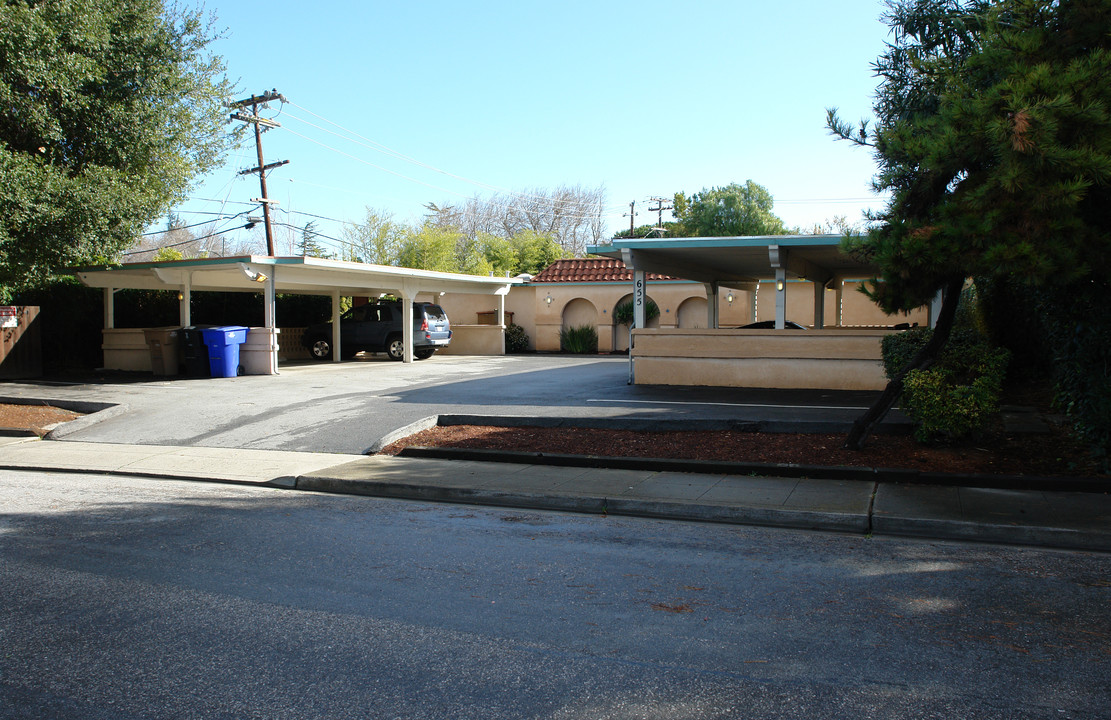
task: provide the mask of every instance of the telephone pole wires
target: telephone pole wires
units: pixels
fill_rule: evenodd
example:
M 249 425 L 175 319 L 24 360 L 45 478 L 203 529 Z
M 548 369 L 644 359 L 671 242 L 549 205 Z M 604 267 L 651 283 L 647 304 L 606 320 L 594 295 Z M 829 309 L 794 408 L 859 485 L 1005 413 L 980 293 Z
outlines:
M 279 203 L 268 198 L 266 180 L 266 171 L 287 164 L 288 160 L 265 165 L 261 137 L 264 128 L 268 129 L 281 126 L 278 122 L 258 116 L 258 106 L 266 107 L 269 101 L 278 100 L 284 103 L 286 98 L 275 90 L 226 104 L 230 109 L 242 109 L 249 106 L 252 113 L 248 115 L 243 112 L 235 112 L 230 115 L 232 120 L 253 124 L 257 151 L 258 167 L 242 171 L 238 174 L 259 173 L 261 197 L 251 200 L 261 204 L 264 217 L 268 256 L 274 256 L 275 252 L 270 212 L 270 204 L 276 205 Z
M 647 209 L 651 212 L 658 212 L 658 217 L 657 228 L 662 236 L 663 230 L 662 214 L 664 210 L 671 210 L 673 206 L 664 206 L 663 204 L 665 199 L 661 197 L 657 197 L 653 196 L 650 200 L 657 203 L 657 207 L 653 208 L 651 207 Z
M 630 236 L 631 238 L 635 230 L 635 226 L 634 224 L 637 213 L 635 211 L 635 206 L 636 200 L 631 201 L 629 205 L 630 209 L 629 213 L 623 215 L 630 218 Z

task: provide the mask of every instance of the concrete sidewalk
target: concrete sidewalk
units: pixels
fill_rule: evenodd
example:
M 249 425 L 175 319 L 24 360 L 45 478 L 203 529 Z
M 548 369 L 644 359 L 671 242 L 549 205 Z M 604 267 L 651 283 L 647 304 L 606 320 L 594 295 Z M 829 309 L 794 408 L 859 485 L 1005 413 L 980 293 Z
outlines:
M 679 472 L 647 469 L 608 469 L 481 461 L 212 448 L 129 445 L 0 438 L 0 470 L 32 470 L 121 474 L 156 478 L 241 483 L 300 490 L 446 502 L 753 525 L 1111 551 L 1111 494 L 903 484 L 866 479 L 808 477 L 794 478 Z

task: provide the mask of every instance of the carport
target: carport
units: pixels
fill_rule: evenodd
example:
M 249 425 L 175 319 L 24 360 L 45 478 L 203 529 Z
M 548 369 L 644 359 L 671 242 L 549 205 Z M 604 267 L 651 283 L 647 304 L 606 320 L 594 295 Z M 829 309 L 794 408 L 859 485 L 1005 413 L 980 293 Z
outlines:
M 620 259 L 633 271 L 634 332 L 631 359 L 634 383 L 871 390 L 886 385 L 880 361 L 880 339 L 891 330 L 824 327 L 826 296 L 841 304 L 842 281 L 875 278 L 877 269 L 840 251 L 842 235 L 786 235 L 737 237 L 614 239 L 610 244 L 587 247 L 589 253 Z M 646 273 L 659 273 L 703 283 L 707 292 L 707 330 L 659 330 L 645 328 Z M 760 281 L 775 282 L 775 318 L 773 330 L 719 329 L 718 288 L 729 288 L 754 293 Z M 785 330 L 788 280 L 809 282 L 813 293 L 813 329 L 805 332 Z M 930 306 L 931 326 L 940 307 L 940 296 Z
M 776 288 L 775 328 L 784 329 L 788 279 L 809 281 L 814 295 L 814 327 L 823 328 L 826 291 L 831 291 L 839 302 L 841 281 L 876 277 L 878 271 L 874 265 L 860 261 L 842 252 L 840 246 L 843 235 L 787 235 L 665 239 L 661 238 L 614 239 L 611 243 L 587 248 L 589 253 L 620 259 L 641 279 L 645 273 L 652 272 L 704 283 L 709 297 L 716 297 L 718 288 L 753 291 L 759 281 L 774 281 Z M 717 328 L 717 305 L 709 302 L 709 327 Z M 941 303 L 939 298 L 931 309 L 931 319 Z M 634 296 L 637 286 L 643 290 L 644 283 L 634 279 Z
M 498 325 L 504 325 L 505 296 L 518 279 L 476 276 L 304 257 L 252 256 L 226 258 L 139 263 L 81 268 L 74 271 L 81 282 L 90 287 L 102 288 L 104 292 L 104 329 L 115 328 L 114 292 L 119 289 L 137 289 L 174 291 L 178 293 L 180 326 L 191 326 L 190 300 L 192 291 L 241 292 L 263 293 L 264 326 L 270 333 L 270 374 L 277 372 L 278 351 L 275 333 L 277 326 L 275 298 L 278 293 L 331 296 L 334 359 L 337 363 L 341 357 L 340 318 L 340 298 L 346 296 L 377 296 L 390 293 L 402 300 L 404 319 L 404 363 L 413 362 L 413 301 L 422 293 L 435 297 L 447 293 L 465 293 L 497 296 Z

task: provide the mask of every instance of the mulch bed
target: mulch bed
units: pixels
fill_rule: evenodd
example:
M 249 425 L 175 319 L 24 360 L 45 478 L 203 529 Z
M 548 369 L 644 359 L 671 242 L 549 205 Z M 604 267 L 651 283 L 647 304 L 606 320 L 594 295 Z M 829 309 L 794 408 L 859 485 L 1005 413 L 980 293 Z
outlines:
M 922 446 L 907 435 L 878 435 L 871 437 L 863 451 L 843 450 L 844 435 L 757 433 L 734 431 L 701 431 L 653 432 L 576 428 L 503 427 L 459 425 L 431 428 L 393 443 L 381 452 L 394 455 L 406 447 L 417 446 L 623 457 L 709 460 L 733 462 L 788 463 L 811 465 L 897 468 L 922 471 L 1044 476 L 1099 476 L 1099 466 L 1081 450 L 1061 428 L 1044 435 L 1009 437 L 998 433 L 981 438 L 978 443 L 949 447 Z
M 13 404 L 0 403 L 0 428 L 30 430 L 41 436 L 53 425 L 79 418 L 81 414 L 50 406 Z

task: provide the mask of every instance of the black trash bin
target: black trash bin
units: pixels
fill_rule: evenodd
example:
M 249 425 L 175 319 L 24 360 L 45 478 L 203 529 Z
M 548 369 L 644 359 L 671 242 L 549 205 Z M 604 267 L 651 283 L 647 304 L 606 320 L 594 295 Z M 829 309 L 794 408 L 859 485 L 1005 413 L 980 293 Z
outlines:
M 194 377 L 211 377 L 210 364 L 208 350 L 203 338 L 203 330 L 216 327 L 212 325 L 194 325 L 182 328 L 178 343 L 181 354 L 181 363 L 184 375 Z

